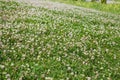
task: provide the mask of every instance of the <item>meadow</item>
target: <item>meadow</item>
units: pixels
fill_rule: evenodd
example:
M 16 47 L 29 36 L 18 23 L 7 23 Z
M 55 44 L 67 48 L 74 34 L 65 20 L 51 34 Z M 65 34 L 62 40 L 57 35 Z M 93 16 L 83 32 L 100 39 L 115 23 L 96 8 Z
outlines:
M 51 1 L 59 2 L 63 3 L 70 4 L 77 6 L 88 8 L 94 9 L 97 10 L 111 13 L 115 14 L 119 14 L 120 16 L 120 4 L 119 0 L 115 2 L 119 2 L 117 3 L 116 3 L 103 4 L 96 2 L 84 2 L 84 0 L 83 1 L 79 0 L 53 0 Z
M 84 10 L 77 8 L 70 10 L 63 11 L 53 10 L 41 7 L 36 7 L 25 4 L 12 1 L 8 1 L 0 0 L 0 9 L 1 7 L 0 16 L 0 72 L 0 80 L 119 80 L 120 78 L 120 21 L 120 15 L 116 14 L 107 13 L 94 11 Z

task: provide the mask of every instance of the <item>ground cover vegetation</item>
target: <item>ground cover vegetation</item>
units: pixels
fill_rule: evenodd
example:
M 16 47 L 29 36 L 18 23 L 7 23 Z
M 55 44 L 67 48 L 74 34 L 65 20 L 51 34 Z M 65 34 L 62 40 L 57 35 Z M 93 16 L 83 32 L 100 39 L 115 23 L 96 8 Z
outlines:
M 51 0 L 54 1 L 65 3 L 74 5 L 84 7 L 93 9 L 101 11 L 108 12 L 116 14 L 120 14 L 120 3 L 116 4 L 118 3 L 114 4 L 115 3 L 107 4 L 103 4 L 96 2 L 88 2 L 80 0 Z
M 120 80 L 120 21 L 120 16 L 116 14 L 112 14 L 106 13 L 83 10 L 76 8 L 72 10 L 61 11 L 46 9 L 47 8 L 29 6 L 25 4 L 9 1 L 0 0 L 0 9 L 3 11 L 0 11 L 0 68 L 0 80 L 61 80 L 99 80 Z

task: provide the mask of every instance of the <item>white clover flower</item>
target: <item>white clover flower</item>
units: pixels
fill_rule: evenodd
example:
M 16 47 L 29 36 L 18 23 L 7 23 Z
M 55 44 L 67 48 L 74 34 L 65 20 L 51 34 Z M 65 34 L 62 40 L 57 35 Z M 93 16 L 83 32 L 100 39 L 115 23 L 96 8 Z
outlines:
M 109 49 L 104 50 L 108 53 Z
M 59 57 L 55 60 L 60 61 L 61 61 L 61 57 Z
M 29 64 L 27 62 L 26 66 L 29 67 Z
M 91 77 L 87 77 L 86 76 L 87 80 L 91 80 Z
M 84 51 L 84 54 L 86 55 L 90 54 L 88 52 Z
M 37 60 L 39 60 L 41 56 L 39 54 L 37 57 Z
M 48 46 L 46 47 L 51 48 L 51 45 L 49 44 L 46 45 Z
M 3 69 L 6 67 L 4 65 L 0 65 L 0 68 Z
M 51 77 L 45 77 L 45 80 L 53 80 L 53 78 Z
M 22 57 L 25 58 L 26 56 L 26 54 L 22 54 Z
M 68 35 L 71 39 L 72 38 L 73 34 L 71 31 Z
M 70 66 L 68 66 L 67 70 L 70 71 L 72 70 Z
M 99 68 L 102 69 L 103 69 L 103 67 Z
M 10 74 L 6 74 L 6 78 L 10 77 Z
M 70 80 L 67 76 L 66 80 Z
M 11 63 L 11 66 L 14 66 L 14 63 Z
M 44 51 L 47 49 L 45 48 L 41 49 Z
M 114 59 L 116 59 L 117 58 L 115 54 L 114 55 Z
M 94 59 L 94 56 L 92 56 L 91 59 Z
M 49 68 L 47 71 L 47 74 L 49 74 L 51 70 Z
M 74 74 L 74 72 L 69 73 L 73 76 Z

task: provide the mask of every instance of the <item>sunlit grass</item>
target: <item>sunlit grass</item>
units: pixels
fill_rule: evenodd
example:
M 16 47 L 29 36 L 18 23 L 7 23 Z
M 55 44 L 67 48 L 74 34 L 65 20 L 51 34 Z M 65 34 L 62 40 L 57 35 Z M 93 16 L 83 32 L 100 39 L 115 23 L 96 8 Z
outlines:
M 39 80 L 43 79 L 50 80 L 61 80 L 59 79 L 68 80 L 98 80 L 102 79 L 109 80 L 119 80 L 120 78 L 120 51 L 120 22 L 119 24 L 120 19 L 118 15 L 115 15 L 102 13 L 88 12 L 86 11 L 82 13 L 82 11 L 78 9 L 66 11 L 61 11 L 45 9 L 46 8 L 28 6 L 24 4 L 19 4 L 15 2 L 5 2 L 4 0 L 0 2 L 0 7 L 3 11 L 0 11 L 0 18 L 1 16 L 0 23 L 0 80 Z
M 83 7 L 88 8 L 94 9 L 106 12 L 108 12 L 116 14 L 120 14 L 120 4 L 119 3 L 117 4 L 104 4 L 92 2 L 84 2 L 77 0 L 79 1 L 69 0 L 51 0 L 54 1 L 65 3 L 74 5 Z

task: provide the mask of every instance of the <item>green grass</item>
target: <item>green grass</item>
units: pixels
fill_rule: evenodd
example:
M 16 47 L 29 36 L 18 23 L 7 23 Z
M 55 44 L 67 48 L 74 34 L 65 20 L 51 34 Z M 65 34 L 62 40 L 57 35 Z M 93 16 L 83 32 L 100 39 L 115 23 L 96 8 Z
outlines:
M 85 80 L 89 79 L 96 80 L 119 80 L 120 78 L 120 26 L 120 22 L 119 24 L 120 19 L 118 15 L 107 14 L 103 13 L 97 13 L 93 12 L 93 13 L 85 11 L 84 13 L 78 9 L 66 11 L 51 10 L 43 8 L 28 6 L 24 4 L 19 4 L 15 2 L 10 2 L 0 1 L 0 7 L 3 11 L 0 11 L 0 18 L 1 16 L 0 23 L 0 80 L 5 80 L 9 79 L 14 80 L 43 80 L 49 78 L 54 80 L 58 80 L 62 79 L 64 80 L 68 79 L 73 80 Z
M 115 14 L 119 14 L 120 16 L 120 4 L 119 3 L 117 4 L 104 4 L 92 2 L 84 2 L 77 0 L 79 1 L 69 0 L 51 0 L 53 1 L 65 3 L 74 5 L 83 7 L 88 8 L 89 8 L 101 11 L 108 12 Z

